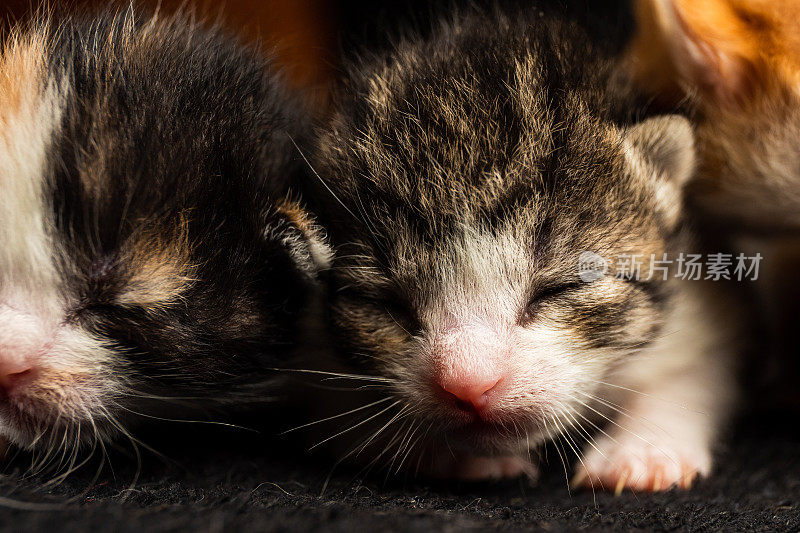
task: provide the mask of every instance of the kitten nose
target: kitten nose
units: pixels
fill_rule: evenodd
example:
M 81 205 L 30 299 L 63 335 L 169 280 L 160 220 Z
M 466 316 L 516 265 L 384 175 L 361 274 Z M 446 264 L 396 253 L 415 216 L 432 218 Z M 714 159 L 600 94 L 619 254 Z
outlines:
M 19 390 L 24 383 L 28 382 L 34 372 L 33 361 L 45 345 L 42 323 L 31 315 L 0 305 L 0 398 L 7 396 Z
M 480 320 L 474 320 L 463 323 L 457 323 L 441 330 L 433 341 L 431 352 L 432 368 L 434 380 L 445 396 L 455 400 L 456 406 L 461 410 L 480 413 L 486 413 L 491 410 L 492 398 L 496 398 L 498 385 L 502 381 L 507 365 L 508 345 L 494 327 Z
M 489 404 L 490 398 L 490 393 L 501 381 L 503 377 L 492 376 L 488 377 L 478 376 L 467 376 L 456 379 L 439 379 L 439 385 L 443 390 L 451 395 L 455 398 L 457 406 L 464 410 L 484 411 Z

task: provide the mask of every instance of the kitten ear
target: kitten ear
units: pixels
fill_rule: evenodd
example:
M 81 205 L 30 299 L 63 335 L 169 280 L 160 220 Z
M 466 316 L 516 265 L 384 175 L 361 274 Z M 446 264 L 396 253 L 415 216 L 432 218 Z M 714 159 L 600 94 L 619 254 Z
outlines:
M 637 0 L 636 7 L 637 36 L 632 47 L 633 67 L 642 83 L 657 91 L 665 91 L 664 85 L 674 84 L 675 80 L 670 78 L 677 76 L 683 89 L 696 90 L 705 101 L 713 105 L 734 106 L 746 99 L 749 92 L 753 66 L 747 51 L 751 46 L 749 29 L 726 0 Z
M 333 252 L 322 229 L 314 222 L 313 218 L 299 203 L 288 200 L 282 200 L 277 207 L 278 213 L 284 217 L 287 225 L 281 231 L 280 239 L 298 269 L 310 278 L 316 278 L 319 272 L 330 267 Z
M 692 126 L 686 118 L 676 115 L 666 115 L 646 120 L 629 128 L 625 133 L 626 155 L 635 177 L 646 181 L 645 186 L 654 189 L 654 197 L 668 224 L 673 227 L 678 223 L 682 210 L 684 185 L 693 177 L 696 164 L 695 142 Z

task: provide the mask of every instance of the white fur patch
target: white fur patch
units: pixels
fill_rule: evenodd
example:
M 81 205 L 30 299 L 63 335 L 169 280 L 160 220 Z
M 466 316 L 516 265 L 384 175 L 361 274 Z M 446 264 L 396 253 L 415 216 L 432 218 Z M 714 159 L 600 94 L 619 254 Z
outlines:
M 0 318 L 4 321 L 0 330 L 0 357 L 9 372 L 30 367 L 37 376 L 33 382 L 10 394 L 9 403 L 20 416 L 32 416 L 46 424 L 57 412 L 63 421 L 89 418 L 101 412 L 102 402 L 117 382 L 106 374 L 110 352 L 101 341 L 82 329 L 63 324 L 66 308 L 62 277 L 55 264 L 58 250 L 52 213 L 49 206 L 47 173 L 52 142 L 59 129 L 65 100 L 65 82 L 48 75 L 45 70 L 46 38 L 39 35 L 13 35 L 0 62 L 0 215 Z M 22 445 L 28 445 L 37 436 L 28 434 L 14 423 L 15 415 L 0 419 L 0 433 Z
M 3 78 L 0 82 L 0 180 L 0 189 L 3 193 L 0 203 L 0 299 L 15 305 L 35 303 L 39 306 L 52 298 L 58 283 L 54 265 L 54 247 L 51 236 L 52 221 L 46 210 L 45 176 L 48 160 L 48 148 L 60 121 L 63 98 L 54 80 L 47 80 L 43 72 L 43 47 L 34 41 L 28 45 L 18 44 L 10 47 L 0 62 Z

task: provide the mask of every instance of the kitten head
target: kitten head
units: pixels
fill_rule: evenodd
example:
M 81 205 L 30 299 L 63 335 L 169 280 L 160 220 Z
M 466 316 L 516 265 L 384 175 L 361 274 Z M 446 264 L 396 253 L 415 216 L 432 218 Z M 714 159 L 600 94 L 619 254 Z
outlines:
M 613 261 L 624 254 L 662 257 L 679 225 L 682 185 L 693 170 L 693 136 L 687 121 L 676 117 L 655 118 L 633 125 L 616 124 L 609 113 L 626 95 L 607 95 L 606 61 L 573 34 L 574 28 L 542 20 L 526 25 L 501 20 L 486 31 L 480 19 L 452 27 L 432 42 L 403 44 L 379 66 L 356 73 L 319 151 L 317 170 L 332 194 L 325 216 L 336 253 L 332 270 L 332 319 L 350 348 L 347 365 L 383 379 L 388 394 L 398 402 L 384 416 L 402 415 L 419 421 L 432 436 L 477 453 L 511 452 L 557 431 L 554 419 L 571 426 L 570 414 L 588 401 L 602 379 L 656 337 L 670 296 L 667 284 L 643 271 L 639 281 L 615 278 Z M 588 251 L 609 261 L 609 273 L 585 282 L 578 273 L 579 256 Z
M 639 85 L 667 105 L 687 96 L 696 109 L 698 125 L 698 147 L 701 163 L 696 182 L 692 184 L 691 199 L 720 222 L 734 225 L 738 229 L 797 228 L 800 223 L 797 207 L 800 203 L 797 168 L 800 163 L 795 142 L 800 132 L 800 40 L 798 36 L 800 4 L 791 0 L 640 0 L 636 5 L 638 31 L 630 50 L 630 66 Z
M 46 18 L 6 35 L 0 60 L 0 323 L 0 434 L 19 444 L 89 441 L 119 433 L 125 425 L 147 417 L 172 415 L 179 404 L 201 408 L 250 399 L 258 392 L 249 388 L 266 378 L 291 346 L 295 321 L 315 272 L 316 230 L 299 205 L 275 199 L 293 170 L 290 132 L 302 142 L 303 116 L 256 53 L 241 48 L 222 35 L 179 20 L 148 19 L 129 13 Z

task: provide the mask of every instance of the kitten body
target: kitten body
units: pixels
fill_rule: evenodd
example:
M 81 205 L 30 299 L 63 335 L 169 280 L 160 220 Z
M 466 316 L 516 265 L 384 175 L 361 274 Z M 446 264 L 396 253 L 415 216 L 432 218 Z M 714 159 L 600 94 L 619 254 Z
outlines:
M 696 124 L 698 152 L 698 173 L 687 188 L 687 204 L 701 221 L 708 238 L 731 242 L 735 249 L 763 255 L 763 278 L 754 288 L 755 303 L 748 321 L 761 327 L 759 357 L 753 361 L 752 383 L 757 389 L 752 401 L 797 405 L 796 385 L 798 340 L 796 335 L 798 246 L 800 223 L 800 154 L 796 143 L 800 132 L 800 41 L 798 37 L 800 4 L 791 0 L 701 0 L 642 0 L 636 3 L 637 34 L 627 56 L 637 85 L 666 108 L 681 103 Z
M 616 64 L 556 11 L 534 9 L 513 15 L 470 13 L 442 26 L 431 38 L 403 41 L 391 53 L 355 67 L 338 101 L 339 108 L 314 160 L 322 184 L 315 196 L 333 198 L 320 208 L 336 251 L 331 277 L 332 322 L 348 349 L 328 369 L 361 376 L 379 391 L 329 393 L 356 406 L 347 436 L 369 427 L 363 439 L 343 448 L 346 457 L 364 457 L 363 451 L 378 441 L 375 460 L 392 470 L 407 466 L 433 476 L 468 478 L 502 477 L 533 472 L 529 449 L 557 437 L 581 456 L 575 482 L 608 488 L 658 490 L 677 484 L 684 486 L 711 469 L 711 447 L 734 399 L 729 347 L 718 322 L 724 310 L 709 305 L 704 282 L 693 286 L 643 270 L 638 280 L 614 276 L 619 257 L 676 254 L 691 243 L 681 219 L 681 188 L 694 170 L 693 136 L 687 121 L 673 115 L 636 122 L 635 98 L 616 76 Z M 605 260 L 609 270 L 586 283 L 577 270 L 581 254 L 588 252 Z
M 296 170 L 292 137 L 302 144 L 307 134 L 307 119 L 265 59 L 222 34 L 179 17 L 165 19 L 113 11 L 44 16 L 3 36 L 0 60 L 0 432 L 21 447 L 73 447 L 113 438 L 142 421 L 233 409 L 268 396 L 269 369 L 282 365 L 295 345 L 299 317 L 303 312 L 316 276 L 316 228 L 300 206 L 283 198 Z
M 629 53 L 634 76 L 641 87 L 664 105 L 673 105 L 682 98 L 691 109 L 697 129 L 699 161 L 698 173 L 689 190 L 688 199 L 706 218 L 708 223 L 722 228 L 726 233 L 741 232 L 764 234 L 779 232 L 796 233 L 800 225 L 799 211 L 800 201 L 800 153 L 796 148 L 800 125 L 800 42 L 797 35 L 800 6 L 795 1 L 738 0 L 642 0 L 636 3 L 638 31 Z

